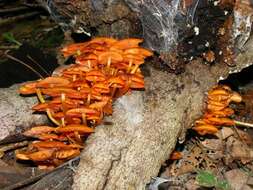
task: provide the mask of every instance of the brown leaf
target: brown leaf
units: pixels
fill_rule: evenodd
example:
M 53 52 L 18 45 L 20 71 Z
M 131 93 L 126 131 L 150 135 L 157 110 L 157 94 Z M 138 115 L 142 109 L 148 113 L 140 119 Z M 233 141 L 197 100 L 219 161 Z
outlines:
M 224 149 L 223 148 L 223 142 L 219 139 L 206 139 L 200 143 L 206 148 L 210 150 L 216 150 L 216 151 Z
M 228 127 L 223 127 L 221 130 L 221 136 L 223 140 L 226 139 L 234 134 L 234 132 L 232 128 Z
M 243 164 L 247 163 L 253 160 L 253 150 L 250 148 L 244 143 L 232 136 L 233 137 L 229 137 L 226 146 L 227 144 L 227 151 L 231 156 L 234 160 L 241 160 Z
M 246 185 L 248 178 L 247 174 L 239 169 L 234 169 L 232 170 L 231 170 L 225 173 L 225 176 L 228 182 L 231 186 L 232 189 L 237 190 L 244 190 L 249 189 L 249 186 Z

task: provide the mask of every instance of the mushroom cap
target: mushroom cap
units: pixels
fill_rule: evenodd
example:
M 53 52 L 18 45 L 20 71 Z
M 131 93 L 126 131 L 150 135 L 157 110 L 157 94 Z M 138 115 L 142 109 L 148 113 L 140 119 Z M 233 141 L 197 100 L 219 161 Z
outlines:
M 64 93 L 66 96 L 67 97 L 69 98 L 80 99 L 87 97 L 83 95 L 78 91 L 70 88 L 64 88 L 56 87 L 58 88 L 42 89 L 41 88 L 41 92 L 46 95 L 54 97 L 60 96 Z
M 135 73 L 137 74 L 131 74 L 129 77 L 129 81 L 131 89 L 132 88 L 144 88 L 144 77 L 140 74 L 139 74 Z
M 63 142 L 55 141 L 36 141 L 38 142 L 33 142 L 31 145 L 36 148 L 54 148 L 67 149 L 78 148 L 82 148 L 82 146 L 77 144 L 70 144 L 68 145 Z
M 103 43 L 110 45 L 111 45 L 117 42 L 117 40 L 113 38 L 108 37 L 110 38 L 104 37 L 95 37 L 97 38 L 93 38 L 89 43 L 94 43 L 105 44 Z
M 112 77 L 108 79 L 109 85 L 110 87 L 119 88 L 123 88 L 125 84 L 125 82 L 121 77 L 117 76 L 118 77 Z
M 129 63 L 125 62 L 116 62 L 118 63 L 113 63 L 112 65 L 113 67 L 121 70 L 125 70 L 128 69 L 129 65 Z
M 102 64 L 107 64 L 109 59 L 111 59 L 111 63 L 113 63 L 123 61 L 123 59 L 122 55 L 117 52 L 111 51 L 107 51 L 103 53 L 101 53 L 98 57 L 99 63 Z
M 93 70 L 91 71 L 86 73 L 86 80 L 91 81 L 95 81 L 100 82 L 106 80 L 106 77 L 104 73 L 98 70 Z
M 83 43 L 79 43 L 71 44 L 67 46 L 66 46 L 60 51 L 63 53 L 64 57 L 67 57 L 75 54 L 85 48 L 88 44 L 89 43 L 85 42 Z
M 59 150 L 55 152 L 55 158 L 61 160 L 66 159 L 70 159 L 75 157 L 79 155 L 80 154 L 80 150 L 78 149 L 73 149 L 69 150 Z M 56 165 L 58 165 L 57 162 Z
M 89 108 L 94 109 L 99 109 L 99 110 L 104 108 L 109 102 L 110 104 L 111 97 L 105 96 L 104 96 L 102 100 L 103 101 L 95 102 L 89 105 Z
M 150 51 L 146 49 L 139 47 L 134 48 L 126 49 L 124 52 L 124 54 L 130 54 L 143 55 L 144 57 L 148 57 L 153 55 L 154 54 Z
M 91 43 L 85 47 L 88 48 L 94 51 L 95 50 L 100 51 L 104 51 L 108 50 L 108 46 L 107 48 L 105 45 L 98 43 Z
M 19 88 L 19 93 L 25 95 L 33 94 L 36 93 L 36 89 L 37 81 L 35 82 L 30 82 L 25 84 Z
M 116 52 L 122 55 L 124 54 L 124 50 L 116 48 L 117 47 L 110 47 L 109 50 L 110 51 Z
M 45 150 L 40 150 L 36 152 L 33 152 L 29 154 L 28 155 L 29 158 L 34 161 L 45 161 L 52 158 L 53 156 L 53 154 L 55 150 L 53 149 L 43 149 Z
M 142 55 L 130 54 L 124 54 L 123 57 L 123 61 L 128 62 L 132 61 L 130 62 L 135 63 L 136 61 L 136 64 L 140 63 L 140 64 L 144 63 L 144 57 Z
M 84 53 L 86 54 L 81 54 L 83 55 L 78 56 L 77 60 L 98 60 L 98 56 L 96 54 L 92 53 Z
M 64 87 L 69 85 L 70 83 L 70 81 L 69 80 L 62 77 L 58 77 L 54 76 L 56 77 L 48 77 L 44 79 L 37 82 L 36 87 L 39 88 L 58 87 Z
M 39 134 L 52 132 L 56 129 L 53 127 L 52 127 L 45 125 L 40 125 L 42 126 L 38 126 L 32 127 L 32 128 L 28 130 L 23 133 L 25 136 L 34 136 Z
M 218 130 L 215 126 L 206 124 L 205 125 L 201 125 L 193 127 L 192 129 L 197 131 L 200 135 L 210 134 L 214 134 L 214 133 L 218 132 Z
M 94 67 L 98 65 L 98 60 L 96 59 L 84 59 L 81 57 L 77 57 L 75 62 L 78 64 L 89 67 L 89 66 Z M 77 69 L 83 69 L 81 67 Z M 88 70 L 84 71 L 87 72 L 87 71 Z
M 72 117 L 82 117 L 82 114 L 87 114 L 94 115 L 99 114 L 99 111 L 86 107 L 82 107 L 84 108 L 77 108 L 71 109 L 66 112 L 66 115 Z
M 219 117 L 221 118 L 215 117 L 210 117 L 206 119 L 203 120 L 208 124 L 209 124 L 221 126 L 231 126 L 235 124 L 235 123 L 232 119 L 228 118 L 223 118 Z
M 80 125 L 75 124 L 71 124 L 69 125 L 62 127 L 64 126 L 62 126 L 55 128 L 55 131 L 61 133 L 65 133 L 74 132 L 76 131 L 80 133 L 90 133 L 94 132 L 94 129 L 91 128 L 85 125 L 78 124 Z
M 138 47 L 141 42 L 143 42 L 143 40 L 142 39 L 134 38 L 128 38 L 130 39 L 126 39 L 120 40 L 118 41 L 111 45 L 113 46 L 110 47 L 120 49 L 122 50 L 132 48 Z
M 110 91 L 108 82 L 100 82 L 95 84 L 92 86 L 92 90 L 93 89 L 98 92 L 103 93 L 109 93 Z
M 74 88 L 80 88 L 78 87 L 83 88 L 89 88 L 89 86 L 86 80 L 84 79 L 80 79 L 76 80 L 71 83 L 71 87 Z

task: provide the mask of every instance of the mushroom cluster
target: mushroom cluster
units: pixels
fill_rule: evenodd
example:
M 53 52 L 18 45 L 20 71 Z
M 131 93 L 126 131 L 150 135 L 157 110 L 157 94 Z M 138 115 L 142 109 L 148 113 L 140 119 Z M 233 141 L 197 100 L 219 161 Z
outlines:
M 40 103 L 31 108 L 35 111 L 47 113 L 48 117 L 56 127 L 48 126 L 37 126 L 32 128 L 24 133 L 25 135 L 37 138 L 39 141 L 31 143 L 25 151 L 20 151 L 16 152 L 16 158 L 23 160 L 31 160 L 37 163 L 41 167 L 54 167 L 80 154 L 80 149 L 83 148 L 85 137 L 94 131 L 94 127 L 101 123 L 104 116 L 112 114 L 112 101 L 125 94 L 132 89 L 144 89 L 144 78 L 139 67 L 144 62 L 145 58 L 153 55 L 152 52 L 139 46 L 142 40 L 133 38 L 129 39 L 118 40 L 111 38 L 98 37 L 88 42 L 73 44 L 62 49 L 62 52 L 65 57 L 74 56 L 75 63 L 62 70 L 56 75 L 37 81 L 24 84 L 20 89 L 20 94 L 25 95 L 37 94 Z
M 235 125 L 235 121 L 230 118 L 234 113 L 234 110 L 228 106 L 232 102 L 236 103 L 240 103 L 242 100 L 241 96 L 237 93 L 232 91 L 230 87 L 224 85 L 220 85 L 215 87 L 208 92 L 207 103 L 206 111 L 203 117 L 195 122 L 195 126 L 192 128 L 196 131 L 201 135 L 211 134 L 215 134 L 221 126 L 231 126 Z

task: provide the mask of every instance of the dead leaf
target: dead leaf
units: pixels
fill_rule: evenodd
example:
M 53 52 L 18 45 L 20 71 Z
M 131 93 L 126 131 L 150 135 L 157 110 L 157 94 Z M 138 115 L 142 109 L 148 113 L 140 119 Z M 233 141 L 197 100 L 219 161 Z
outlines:
M 192 179 L 188 181 L 185 185 L 186 189 L 189 190 L 197 190 L 201 187 L 197 185 L 194 179 Z
M 231 156 L 233 160 L 239 160 L 244 164 L 245 164 L 253 160 L 253 150 L 250 148 L 244 143 L 234 137 L 229 137 L 227 142 L 226 145 L 226 150 Z
M 228 127 L 223 127 L 221 130 L 221 136 L 223 140 L 226 139 L 234 134 L 234 132 L 232 128 Z
M 225 176 L 228 182 L 231 186 L 232 189 L 237 190 L 246 190 L 251 189 L 247 184 L 248 179 L 248 175 L 244 172 L 239 169 L 234 169 L 232 170 L 231 170 L 225 173 Z
M 222 150 L 223 148 L 223 142 L 219 139 L 206 139 L 200 143 L 206 148 L 210 150 L 216 150 L 214 151 Z

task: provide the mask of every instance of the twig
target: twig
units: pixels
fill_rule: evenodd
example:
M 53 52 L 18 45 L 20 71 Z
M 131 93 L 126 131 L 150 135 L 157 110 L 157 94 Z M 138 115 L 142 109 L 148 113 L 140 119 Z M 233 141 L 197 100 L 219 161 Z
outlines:
M 13 12 L 21 11 L 29 9 L 29 8 L 25 6 L 21 6 L 19 7 L 12 8 L 6 9 L 0 9 L 0 14 L 12 13 Z
M 39 67 L 47 76 L 51 76 L 50 75 L 42 66 L 29 55 L 27 55 L 28 60 L 29 59 Z
M 32 71 L 41 78 L 44 78 L 42 75 L 30 66 L 22 61 L 6 53 L 5 55 L 7 55 L 5 56 L 12 60 L 17 62 L 23 65 Z
M 13 143 L 6 145 L 0 147 L 0 151 L 4 151 L 2 152 L 8 151 L 14 149 L 15 149 L 28 145 L 28 141 L 22 141 L 24 142 Z
M 78 156 L 74 158 L 63 164 L 52 170 L 30 178 L 19 182 L 12 185 L 6 187 L 1 190 L 12 190 L 20 188 L 28 185 L 39 180 L 47 175 L 52 173 L 56 171 L 65 167 L 66 166 L 70 165 L 75 161 L 79 160 L 80 158 L 80 156 Z
M 35 16 L 36 15 L 40 14 L 40 12 L 36 11 L 33 12 L 17 16 L 4 19 L 0 19 L 0 26 L 6 24 L 7 24 L 18 21 L 24 19 Z
M 43 8 L 44 10 L 44 7 L 39 4 L 35 3 L 29 3 L 23 2 L 25 3 L 21 3 L 24 5 L 31 8 Z
M 253 124 L 249 123 L 247 123 L 239 121 L 234 120 L 234 121 L 237 126 L 248 127 L 249 128 L 253 128 Z
M 20 48 L 18 47 L 20 46 L 14 45 L 10 46 L 0 46 L 0 49 L 3 50 L 16 49 Z

